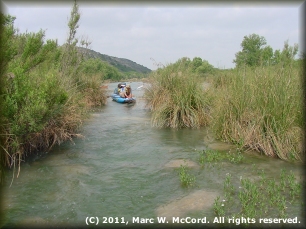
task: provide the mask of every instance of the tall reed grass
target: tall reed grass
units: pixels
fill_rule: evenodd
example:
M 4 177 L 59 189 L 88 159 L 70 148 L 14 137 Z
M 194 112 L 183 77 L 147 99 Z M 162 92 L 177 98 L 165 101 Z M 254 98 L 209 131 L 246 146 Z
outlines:
M 196 73 L 192 73 L 191 68 L 184 60 L 184 58 L 176 62 L 151 73 L 150 78 L 150 86 L 145 91 L 144 96 L 147 102 L 147 106 L 152 112 L 152 117 L 151 122 L 153 126 L 158 127 L 183 128 L 185 127 L 196 128 L 207 124 L 209 120 L 209 109 L 210 101 L 205 95 L 203 88 L 203 80 Z
M 215 81 L 214 88 L 215 92 L 212 126 L 218 138 L 238 144 L 243 147 L 258 151 L 272 157 L 278 157 L 285 160 L 293 160 L 304 161 L 303 144 L 303 133 L 304 121 L 302 105 L 302 68 L 290 66 L 285 68 L 280 65 L 276 66 L 237 69 L 225 72 L 224 75 L 217 77 Z

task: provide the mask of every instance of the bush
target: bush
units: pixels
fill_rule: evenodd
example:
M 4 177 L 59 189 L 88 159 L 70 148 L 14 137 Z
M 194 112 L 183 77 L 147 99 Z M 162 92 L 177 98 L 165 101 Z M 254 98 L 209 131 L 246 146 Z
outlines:
M 150 87 L 145 90 L 145 97 L 147 105 L 152 112 L 152 122 L 153 126 L 162 127 L 180 128 L 187 127 L 196 128 L 208 124 L 209 114 L 209 100 L 205 95 L 203 88 L 202 81 L 197 74 L 192 72 L 192 69 L 185 57 L 175 63 L 159 69 L 150 75 Z
M 120 81 L 122 78 L 123 77 L 121 73 L 114 67 L 103 61 L 99 59 L 95 59 L 91 58 L 83 62 L 80 67 L 81 71 L 84 75 L 93 75 L 100 76 L 99 80 L 101 81 L 106 80 Z
M 83 61 L 82 57 L 76 50 L 77 39 L 73 36 L 69 36 L 69 38 L 64 46 L 58 47 L 57 42 L 52 40 L 44 41 L 44 31 L 41 30 L 37 33 L 27 33 L 19 34 L 13 25 L 14 17 L 6 16 L 4 31 L 5 35 L 1 41 L 1 47 L 10 47 L 6 51 L 3 57 L 6 64 L 4 86 L 5 93 L 3 96 L 3 113 L 1 118 L 4 123 L 1 127 L 4 131 L 5 141 L 1 146 L 6 152 L 5 157 L 6 165 L 11 166 L 21 162 L 22 159 L 30 153 L 49 149 L 55 144 L 59 144 L 64 141 L 69 140 L 76 136 L 80 136 L 77 132 L 88 112 L 88 107 L 105 104 L 106 98 L 105 91 L 100 88 L 102 80 L 95 75 L 84 75 L 80 70 L 80 66 Z M 78 20 L 77 5 L 75 3 L 72 13 L 73 20 L 69 21 L 70 34 L 75 34 Z

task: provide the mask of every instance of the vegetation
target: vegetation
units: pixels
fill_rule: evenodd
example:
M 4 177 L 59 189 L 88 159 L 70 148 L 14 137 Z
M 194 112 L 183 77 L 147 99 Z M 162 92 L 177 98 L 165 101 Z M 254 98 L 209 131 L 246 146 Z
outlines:
M 303 113 L 301 77 L 303 61 L 294 59 L 298 52 L 298 45 L 290 46 L 286 40 L 283 50 L 273 50 L 270 46 L 266 46 L 266 39 L 255 34 L 251 34 L 242 41 L 242 51 L 237 52 L 235 62 L 237 68 L 229 70 L 217 70 L 197 56 L 191 61 L 187 58 L 182 58 L 175 63 L 159 69 L 150 75 L 151 87 L 144 92 L 147 103 L 152 112 L 152 122 L 154 126 L 175 128 L 190 127 L 197 127 L 205 125 L 209 125 L 218 139 L 236 144 L 241 149 L 249 148 L 272 157 L 277 157 L 285 160 L 304 161 L 305 157 L 302 146 L 304 121 Z M 210 89 L 203 90 L 202 84 L 205 80 L 211 83 Z
M 256 34 L 252 34 L 248 36 L 245 36 L 241 44 L 242 49 L 243 50 L 236 53 L 236 58 L 234 61 L 238 67 L 242 65 L 253 66 L 265 65 L 269 64 L 273 54 L 272 48 L 269 46 L 265 46 L 266 44 L 266 39 Z
M 272 174 L 268 174 L 262 169 L 253 164 L 249 169 L 254 176 L 245 178 L 236 174 L 225 173 L 226 174 L 223 184 L 223 194 L 215 198 L 213 208 L 215 215 L 221 217 L 225 217 L 225 225 L 221 226 L 232 226 L 234 222 L 236 225 L 245 226 L 255 225 L 260 227 L 263 225 L 258 222 L 259 218 L 288 218 L 301 217 L 293 212 L 300 212 L 300 207 L 304 206 L 305 202 L 301 201 L 303 193 L 302 193 L 305 183 L 301 175 L 299 180 L 297 177 L 292 171 L 288 171 L 284 169 L 279 168 L 279 177 L 276 177 Z M 213 165 L 217 162 L 218 165 L 221 165 L 220 161 L 229 161 L 232 163 L 239 163 L 243 161 L 243 157 L 240 152 L 222 152 L 211 150 L 205 150 L 200 152 L 199 161 L 202 167 Z M 250 218 L 249 222 L 241 219 L 246 219 Z
M 123 78 L 124 78 L 123 74 L 118 71 L 115 67 L 113 67 L 105 62 L 102 61 L 98 59 L 96 59 L 90 58 L 92 59 L 88 59 L 81 64 L 80 68 L 83 74 L 84 75 L 88 76 L 86 75 L 94 76 L 98 77 L 100 81 L 107 80 L 119 81 Z
M 78 47 L 79 52 L 83 53 L 86 60 L 89 59 L 89 63 L 85 67 L 91 67 L 90 64 L 95 64 L 91 70 L 100 75 L 101 75 L 101 70 L 104 69 L 106 70 L 105 74 L 103 78 L 110 81 L 117 82 L 122 80 L 134 78 L 135 79 L 146 78 L 148 74 L 152 71 L 145 67 L 127 59 L 114 57 L 99 53 L 94 51 L 87 48 Z M 104 67 L 96 68 L 97 63 Z
M 267 43 L 264 37 L 254 34 L 245 36 L 241 44 L 242 51 L 237 52 L 234 61 L 236 68 L 229 70 L 217 70 L 205 60 L 197 56 L 191 60 L 185 57 L 172 64 L 161 67 L 150 73 L 149 81 L 150 86 L 144 90 L 147 106 L 152 112 L 152 125 L 157 127 L 182 128 L 195 128 L 210 125 L 218 139 L 237 144 L 239 149 L 248 148 L 268 155 L 286 160 L 304 161 L 305 157 L 302 145 L 304 134 L 302 130 L 305 124 L 303 113 L 301 77 L 303 61 L 294 59 L 298 52 L 298 45 L 290 46 L 286 40 L 283 50 L 273 50 Z M 106 98 L 105 92 L 100 87 L 102 80 L 118 81 L 123 79 L 144 77 L 150 71 L 142 66 L 138 66 L 125 59 L 104 56 L 95 52 L 87 53 L 90 42 L 83 40 L 79 40 L 76 36 L 80 18 L 78 7 L 75 1 L 68 24 L 69 32 L 66 43 L 60 47 L 55 40 L 45 40 L 45 31 L 20 33 L 14 26 L 15 17 L 8 15 L 1 15 L 2 34 L 0 42 L 1 52 L 1 79 L 0 104 L 3 108 L 0 118 L 2 134 L 1 150 L 5 152 L 0 155 L 8 167 L 16 166 L 25 156 L 34 152 L 49 149 L 54 145 L 79 135 L 78 130 L 90 106 L 104 105 Z M 214 153 L 206 152 L 202 159 L 214 158 Z M 204 88 L 204 80 L 212 82 L 209 89 Z M 240 162 L 242 158 L 233 158 L 233 162 Z
M 13 32 L 12 31 L 11 27 L 5 30 L 3 26 L 8 26 L 10 18 L 8 17 L 4 17 L 4 15 L 0 14 L 0 50 L 1 55 L 0 56 L 0 109 L 1 107 L 0 114 L 0 167 L 0 183 L 1 185 L 4 179 L 4 166 L 6 155 L 5 149 L 4 146 L 3 148 L 6 137 L 1 133 L 5 133 L 4 122 L 5 122 L 4 117 L 2 110 L 2 109 L 4 102 L 4 96 L 5 92 L 4 85 L 4 79 L 9 57 L 7 57 L 7 53 L 6 52 L 9 48 L 9 43 L 7 39 L 4 38 L 11 35 L 9 34 Z M 0 11 L 1 9 L 1 3 L 0 5 Z
M 302 184 L 296 181 L 296 179 L 292 171 L 289 172 L 282 169 L 278 180 L 268 178 L 264 171 L 265 170 L 258 170 L 259 179 L 255 180 L 252 180 L 248 178 L 240 178 L 240 182 L 239 187 L 234 185 L 231 174 L 227 174 L 224 183 L 224 197 L 219 196 L 215 199 L 214 206 L 214 211 L 217 216 L 223 216 L 228 219 L 243 218 L 251 218 L 257 220 L 260 218 L 266 218 L 270 217 L 275 218 L 287 218 L 293 205 L 296 205 L 298 200 L 302 197 Z M 247 222 L 241 222 L 240 225 L 251 225 Z M 298 203 L 302 205 L 304 203 Z
M 242 147 L 249 148 L 273 157 L 278 157 L 285 160 L 293 160 L 304 161 L 304 156 L 302 146 L 304 120 L 302 107 L 302 88 L 301 84 L 302 66 L 292 58 L 295 52 L 295 48 L 290 48 L 286 42 L 282 53 L 283 61 L 276 65 L 252 68 L 250 67 L 237 68 L 227 72 L 217 80 L 214 89 L 216 95 L 214 101 L 215 106 L 212 113 L 213 118 L 211 125 L 219 139 L 238 144 Z
M 81 67 L 84 66 L 84 60 L 76 48 L 78 44 L 87 47 L 90 43 L 84 40 L 78 41 L 76 34 L 80 17 L 78 10 L 78 6 L 75 2 L 71 12 L 70 20 L 68 24 L 69 28 L 69 35 L 66 42 L 63 46 L 58 46 L 57 41 L 44 39 L 45 33 L 42 29 L 37 33 L 19 33 L 14 26 L 15 17 L 2 15 L 4 18 L 3 36 L 1 42 L 3 49 L 3 62 L 6 67 L 3 73 L 5 77 L 4 79 L 3 110 L 3 120 L 1 128 L 4 128 L 4 142 L 1 146 L 5 151 L 5 162 L 7 166 L 11 167 L 19 164 L 25 157 L 31 153 L 49 149 L 55 144 L 59 144 L 66 140 L 72 140 L 73 137 L 80 136 L 77 131 L 86 115 L 90 105 L 96 106 L 104 104 L 106 99 L 105 91 L 100 88 L 101 82 L 101 78 L 89 74 L 85 75 L 84 71 L 80 71 Z
M 152 110 L 152 125 L 158 127 L 163 127 L 180 128 L 187 127 L 196 128 L 207 124 L 209 119 L 209 108 L 210 102 L 203 92 L 203 87 L 202 83 L 203 81 L 198 74 L 193 72 L 193 66 L 189 59 L 185 58 L 182 58 L 175 63 L 159 69 L 151 74 L 150 88 L 146 88 L 144 95 L 147 101 L 147 106 Z
M 91 55 L 93 51 L 89 49 L 91 42 L 77 38 L 80 17 L 79 8 L 75 0 L 68 24 L 69 33 L 65 44 L 59 46 L 56 40 L 46 40 L 44 29 L 36 33 L 31 32 L 21 33 L 14 26 L 15 17 L 1 14 L 1 38 L 0 42 L 1 52 L 1 91 L 0 104 L 3 111 L 0 118 L 1 133 L 5 133 L 1 137 L 0 147 L 3 152 L 0 159 L 4 162 L 5 166 L 14 167 L 32 153 L 48 150 L 55 144 L 80 136 L 78 132 L 91 107 L 104 105 L 106 101 L 106 90 L 100 87 L 103 81 L 119 81 L 123 79 L 144 77 L 150 70 L 131 61 L 125 59 L 105 56 L 101 54 L 106 60 Z
M 266 45 L 267 43 L 265 38 L 256 34 L 252 34 L 248 36 L 245 36 L 241 44 L 242 50 L 236 53 L 236 57 L 233 62 L 236 63 L 236 67 L 246 66 L 250 67 L 265 66 L 269 66 L 276 65 L 281 63 L 284 65 L 288 65 L 294 58 L 298 52 L 298 45 L 296 44 L 292 47 L 289 46 L 288 41 L 285 42 L 284 48 L 282 51 L 278 50 L 273 51 L 273 50 L 270 46 Z
M 244 158 L 244 157 L 239 150 L 235 152 L 231 152 L 223 153 L 225 152 L 214 150 L 209 149 L 199 152 L 199 163 L 203 166 L 208 163 L 215 162 L 223 161 L 226 160 L 232 163 L 238 164 L 239 163 L 243 162 Z
M 181 183 L 182 186 L 187 187 L 191 187 L 195 185 L 195 176 L 191 175 L 188 171 L 188 168 L 186 166 L 182 165 L 181 165 L 179 170 L 179 174 Z
M 190 62 L 188 63 L 191 64 L 191 71 L 194 72 L 198 73 L 201 76 L 209 75 L 210 74 L 215 72 L 215 71 L 214 67 L 210 64 L 209 63 L 207 60 L 203 60 L 199 57 L 194 57 L 192 61 L 185 59 Z
M 128 60 L 123 61 L 125 62 L 120 62 L 121 58 L 101 58 L 106 56 L 88 49 L 82 49 L 81 50 L 79 46 L 77 49 L 82 51 L 80 53 L 83 55 L 84 59 L 79 69 L 83 75 L 94 76 L 98 78 L 102 81 L 107 81 L 116 82 L 129 79 L 139 79 L 147 77 L 148 70 L 142 70 L 142 66 Z M 115 63 L 113 59 L 117 60 Z M 89 55 L 86 51 L 90 52 Z M 94 53 L 94 55 L 91 54 Z M 111 61 L 108 60 L 111 59 Z

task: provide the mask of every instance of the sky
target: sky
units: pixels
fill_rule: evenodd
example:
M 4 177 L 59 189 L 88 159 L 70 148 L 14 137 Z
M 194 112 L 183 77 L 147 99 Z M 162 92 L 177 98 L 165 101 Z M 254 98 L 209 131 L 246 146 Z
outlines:
M 302 45 L 300 34 L 301 5 L 304 1 L 278 2 L 251 2 L 247 4 L 241 1 L 233 2 L 223 2 L 219 1 L 211 2 L 200 1 L 188 2 L 171 2 L 157 3 L 153 1 L 138 2 L 94 1 L 89 2 L 77 1 L 81 15 L 77 32 L 77 37 L 85 39 L 91 42 L 90 49 L 103 54 L 116 57 L 129 59 L 154 71 L 159 66 L 173 63 L 183 57 L 193 58 L 199 57 L 207 61 L 216 68 L 226 69 L 235 67 L 233 61 L 237 52 L 241 51 L 241 43 L 244 37 L 254 33 L 264 37 L 273 50 L 282 49 L 286 40 L 292 45 L 296 44 Z M 37 1 L 2 1 L 5 13 L 16 17 L 15 26 L 21 32 L 37 32 L 41 29 L 45 31 L 45 39 L 57 39 L 59 45 L 63 44 L 68 36 L 68 22 L 74 1 L 67 1 L 63 3 L 55 1 L 44 3 Z

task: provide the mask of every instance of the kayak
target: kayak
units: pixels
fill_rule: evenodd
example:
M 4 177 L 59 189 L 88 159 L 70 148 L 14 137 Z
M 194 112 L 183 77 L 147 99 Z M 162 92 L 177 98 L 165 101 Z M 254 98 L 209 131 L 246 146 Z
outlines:
M 123 98 L 121 97 L 117 94 L 112 94 L 111 97 L 113 100 L 114 101 L 118 102 L 119 103 L 132 103 L 136 102 L 136 99 L 134 98 Z

